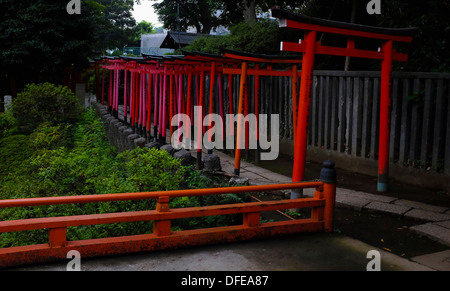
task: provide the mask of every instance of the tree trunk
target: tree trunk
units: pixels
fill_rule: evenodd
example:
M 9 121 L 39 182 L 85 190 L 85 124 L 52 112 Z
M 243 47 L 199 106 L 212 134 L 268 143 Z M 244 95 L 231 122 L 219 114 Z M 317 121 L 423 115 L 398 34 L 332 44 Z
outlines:
M 243 0 L 243 2 L 245 9 L 243 13 L 244 19 L 250 26 L 253 26 L 257 19 L 256 16 L 256 7 L 255 0 Z
M 11 94 L 14 98 L 17 97 L 17 92 L 16 79 L 14 75 L 10 75 L 9 77 L 10 85 L 10 92 Z
M 211 8 L 207 0 L 201 0 L 197 2 L 200 10 L 200 21 L 202 26 L 201 33 L 205 34 L 209 34 L 213 26 L 211 14 L 212 13 Z

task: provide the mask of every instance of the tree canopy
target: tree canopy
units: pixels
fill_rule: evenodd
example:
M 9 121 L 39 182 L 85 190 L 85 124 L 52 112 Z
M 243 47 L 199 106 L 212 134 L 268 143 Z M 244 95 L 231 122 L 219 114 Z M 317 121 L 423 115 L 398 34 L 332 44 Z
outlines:
M 0 2 L 0 78 L 9 79 L 20 76 L 17 80 L 18 89 L 27 83 L 39 81 L 50 81 L 59 83 L 65 67 L 83 68 L 87 65 L 89 58 L 101 55 L 108 49 L 120 47 L 132 41 L 133 37 L 132 31 L 136 24 L 130 12 L 134 4 L 133 0 L 118 1 L 112 0 L 85 0 L 81 2 L 81 14 L 68 14 L 66 8 L 68 1 L 54 0 L 24 0 L 20 1 L 4 0 Z
M 152 4 L 159 16 L 159 20 L 164 24 L 164 28 L 175 31 L 179 30 L 184 31 L 193 26 L 198 33 L 209 34 L 211 30 L 221 26 L 228 27 L 244 21 L 251 25 L 256 22 L 257 14 L 268 11 L 273 5 L 281 5 L 293 10 L 308 2 L 308 0 L 288 0 L 282 1 L 262 0 L 189 0 L 181 1 L 163 0 L 158 3 Z
M 414 35 L 412 44 L 399 45 L 396 49 L 409 55 L 409 61 L 405 63 L 394 63 L 395 70 L 418 71 L 450 71 L 450 57 L 448 53 L 450 49 L 450 9 L 450 0 L 441 1 L 437 0 L 421 1 L 394 0 L 381 2 L 381 14 L 368 15 L 366 8 L 369 1 L 345 0 L 324 1 L 320 0 L 308 0 L 296 11 L 310 16 L 339 21 L 350 22 L 367 25 L 393 28 L 418 27 L 418 33 Z M 354 70 L 379 69 L 379 61 L 370 62 L 360 59 L 353 59 L 350 68 Z M 328 62 L 330 69 L 343 69 L 343 62 Z M 326 42 L 335 41 L 332 36 L 326 36 L 322 41 Z M 335 63 L 335 67 L 329 65 Z
M 155 33 L 154 27 L 151 23 L 144 20 L 140 22 L 139 22 L 134 29 L 133 41 L 135 45 L 140 46 L 140 41 L 142 33 L 143 34 L 148 34 Z
M 403 0 L 383 1 L 381 15 L 369 15 L 366 10 L 367 1 L 349 0 L 287 0 L 283 1 L 263 0 L 194 0 L 176 1 L 162 0 L 153 5 L 166 29 L 185 31 L 192 26 L 200 33 L 209 33 L 213 29 L 221 26 L 230 27 L 245 22 L 247 26 L 235 27 L 234 38 L 224 45 L 232 48 L 264 53 L 273 53 L 275 45 L 271 45 L 261 52 L 262 44 L 269 42 L 276 44 L 279 40 L 286 40 L 283 30 L 267 26 L 267 31 L 259 31 L 260 36 L 254 33 L 260 28 L 256 18 L 276 4 L 293 11 L 320 18 L 377 26 L 394 27 L 418 27 L 419 31 L 414 37 L 413 43 L 398 47 L 399 51 L 408 53 L 410 60 L 406 63 L 395 63 L 396 68 L 411 71 L 450 71 L 450 57 L 447 52 L 450 51 L 450 0 L 412 1 Z M 6 87 L 7 82 L 16 76 L 18 90 L 27 83 L 46 81 L 59 83 L 65 67 L 84 68 L 89 59 L 104 54 L 106 50 L 118 48 L 137 43 L 137 39 L 141 33 L 151 31 L 149 25 L 144 23 L 137 25 L 131 13 L 135 0 L 81 0 L 81 14 L 69 15 L 66 10 L 68 1 L 54 0 L 1 0 L 0 8 L 0 88 Z M 335 69 L 342 70 L 344 66 L 344 59 L 319 56 L 316 63 L 317 68 Z M 352 58 L 350 70 L 379 70 L 379 62 Z M 320 40 L 326 44 L 338 41 L 334 36 L 320 36 Z M 218 50 L 218 43 L 207 45 L 214 49 Z M 303 36 L 295 32 L 296 41 Z M 12 92 L 0 92 L 2 95 Z
M 198 0 L 176 1 L 164 0 L 158 3 L 152 5 L 159 16 L 160 21 L 164 23 L 164 28 L 175 31 L 181 30 L 185 31 L 190 27 L 195 27 L 198 33 L 204 33 L 209 34 L 210 30 L 220 25 L 219 17 L 215 15 L 215 12 L 223 8 L 218 1 Z
M 409 55 L 408 63 L 394 62 L 394 70 L 417 71 L 450 71 L 450 57 L 448 53 L 450 49 L 450 1 L 444 1 L 434 0 L 413 2 L 405 0 L 382 1 L 381 14 L 369 15 L 366 8 L 369 1 L 347 0 L 304 0 L 294 1 L 248 0 L 235 1 L 223 0 L 211 0 L 207 3 L 215 3 L 209 7 L 220 7 L 220 13 L 212 11 L 208 13 L 214 16 L 216 23 L 227 26 L 232 26 L 237 23 L 245 21 L 250 27 L 259 21 L 252 22 L 248 16 L 251 9 L 257 14 L 269 11 L 272 6 L 276 4 L 288 10 L 315 17 L 345 22 L 353 22 L 359 24 L 394 28 L 407 27 L 418 27 L 418 33 L 414 35 L 412 44 L 400 44 L 396 49 Z M 380 61 L 352 58 L 350 62 L 342 57 L 316 56 L 316 67 L 320 69 L 333 69 L 340 70 L 347 68 L 354 70 L 380 70 Z M 215 52 L 222 46 L 227 48 L 248 49 L 251 44 L 239 46 L 230 39 L 218 38 L 214 40 L 200 40 L 190 48 Z M 277 37 L 269 36 L 267 31 L 263 32 L 268 39 L 263 39 L 261 43 L 268 44 L 272 39 L 287 40 L 286 37 L 296 36 L 296 41 L 302 37 L 301 33 L 295 32 L 287 33 L 282 29 L 269 30 L 277 35 Z M 169 2 L 176 5 L 174 1 L 163 0 L 159 3 L 161 10 L 157 10 L 166 28 L 173 29 L 176 22 L 167 18 L 164 9 L 169 9 Z M 334 35 L 325 35 L 319 34 L 320 39 L 324 44 L 342 46 L 346 47 L 346 41 Z M 248 28 L 240 31 L 231 31 L 235 40 L 240 33 L 239 38 L 252 39 L 253 30 Z M 381 43 L 375 43 L 359 39 L 356 44 L 363 48 L 381 47 Z M 180 18 L 187 17 L 197 20 L 196 16 L 191 17 L 192 12 L 180 11 Z M 186 21 L 181 24 L 181 29 L 187 29 L 190 22 Z M 272 50 L 273 45 L 268 45 L 266 53 Z M 205 32 L 200 22 L 201 32 Z M 254 48 L 252 52 L 256 52 L 259 50 Z M 285 34 L 282 38 L 280 34 Z

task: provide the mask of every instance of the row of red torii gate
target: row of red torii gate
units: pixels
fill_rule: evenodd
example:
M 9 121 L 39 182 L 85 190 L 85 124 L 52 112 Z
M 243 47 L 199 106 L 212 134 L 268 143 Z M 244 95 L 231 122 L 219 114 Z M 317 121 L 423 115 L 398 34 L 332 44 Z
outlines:
M 217 113 L 224 119 L 224 114 L 237 114 L 236 145 L 240 145 L 245 137 L 245 146 L 248 147 L 249 135 L 255 135 L 258 142 L 258 126 L 255 132 L 250 132 L 242 119 L 252 111 L 258 119 L 260 76 L 292 76 L 292 91 L 294 142 L 293 182 L 301 182 L 304 178 L 313 75 L 315 54 L 374 59 L 382 60 L 381 72 L 379 150 L 378 191 L 383 192 L 388 190 L 389 151 L 392 66 L 392 61 L 407 61 L 408 55 L 397 52 L 394 48 L 394 42 L 410 43 L 416 28 L 395 29 L 366 26 L 313 18 L 290 12 L 276 6 L 271 9 L 273 17 L 279 18 L 279 26 L 297 30 L 304 37 L 297 43 L 281 42 L 281 51 L 298 53 L 294 55 L 278 56 L 249 54 L 249 53 L 225 50 L 219 55 L 196 52 L 186 52 L 179 56 L 163 56 L 143 55 L 143 57 L 105 57 L 95 60 L 96 93 L 102 104 L 107 104 L 111 113 L 118 117 L 120 104 L 123 108 L 123 119 L 136 129 L 162 143 L 166 142 L 167 134 L 173 135 L 172 117 L 180 112 L 192 118 L 194 106 L 202 106 L 202 121 L 205 114 Z M 317 33 L 328 33 L 346 38 L 347 47 L 324 46 L 318 40 Z M 227 89 L 228 96 L 224 96 L 223 81 L 227 77 L 229 88 L 234 84 L 231 80 L 233 75 L 239 75 L 239 97 L 234 99 L 232 87 Z M 379 41 L 380 47 L 376 50 L 358 49 L 355 44 L 366 39 Z M 240 175 L 241 148 L 236 146 L 234 174 Z M 250 101 L 248 76 L 254 76 L 254 100 Z M 224 99 L 228 97 L 228 112 L 224 112 Z M 202 150 L 197 148 L 197 161 L 201 161 Z M 291 199 L 299 198 L 302 193 L 291 193 Z M 205 90 L 205 82 L 209 82 L 209 94 Z M 204 134 L 207 127 L 203 127 L 198 134 Z M 273 69 L 281 64 L 285 69 Z M 214 92 L 217 81 L 218 93 Z M 233 104 L 233 100 L 237 100 L 237 104 Z

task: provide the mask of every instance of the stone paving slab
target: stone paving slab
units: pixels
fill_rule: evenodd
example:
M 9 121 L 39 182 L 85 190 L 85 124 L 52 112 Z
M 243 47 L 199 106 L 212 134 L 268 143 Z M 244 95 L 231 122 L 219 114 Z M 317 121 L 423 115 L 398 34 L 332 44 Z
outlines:
M 336 206 L 339 207 L 352 209 L 358 211 L 362 211 L 362 209 L 373 201 L 371 200 L 359 197 L 354 197 L 347 195 L 337 195 L 336 200 Z
M 356 191 L 351 189 L 347 189 L 338 187 L 336 189 L 336 194 L 337 196 L 342 195 L 347 195 L 353 193 L 357 192 Z
M 221 163 L 222 171 L 223 171 L 230 174 L 231 173 L 233 173 L 234 169 L 234 165 L 231 164 L 227 162 L 222 162 L 222 161 L 221 159 Z
M 431 254 L 430 254 L 414 257 L 410 259 L 413 261 L 440 271 L 450 271 L 450 250 L 440 252 Z
M 264 173 L 258 176 L 261 176 L 273 182 L 274 183 L 291 183 L 292 181 L 292 179 L 288 177 L 276 173 L 270 172 L 271 173 L 267 172 L 269 173 Z M 250 175 L 246 173 L 244 176 L 248 175 Z M 254 172 L 250 172 L 248 173 L 252 173 Z
M 411 209 L 411 210 L 405 213 L 404 216 L 408 218 L 421 220 L 432 221 L 443 221 L 450 220 L 450 215 L 429 211 L 422 209 Z
M 372 201 L 367 205 L 363 208 L 372 211 L 378 211 L 392 214 L 397 215 L 402 215 L 411 209 L 410 207 L 407 207 L 393 204 L 380 202 L 376 201 Z
M 273 173 L 273 172 L 267 169 L 256 166 L 252 164 L 252 165 L 244 167 L 245 170 L 248 171 L 256 173 L 263 175 L 267 173 Z M 285 176 L 283 177 L 290 178 L 286 176 Z
M 355 191 L 353 192 L 349 192 L 348 195 L 356 197 L 370 200 L 380 202 L 386 203 L 390 203 L 398 199 L 394 197 L 393 197 L 378 195 L 363 192 Z
M 450 229 L 450 220 L 446 221 L 437 222 L 434 224 L 441 226 L 445 228 Z
M 394 201 L 394 204 L 399 205 L 406 206 L 414 208 L 421 209 L 433 212 L 440 213 L 445 213 L 448 209 L 447 207 L 437 206 L 424 203 L 407 200 L 403 199 L 399 199 L 399 200 Z
M 450 246 L 450 229 L 434 223 L 425 223 L 427 224 L 423 224 L 410 227 L 411 230 L 422 235 L 429 237 L 429 238 L 434 240 L 445 245 Z
M 264 179 L 265 177 L 255 173 L 251 172 L 243 172 L 245 173 L 241 173 L 240 177 L 248 178 L 249 180 L 254 181 L 252 180 Z M 270 178 L 269 180 L 271 180 Z

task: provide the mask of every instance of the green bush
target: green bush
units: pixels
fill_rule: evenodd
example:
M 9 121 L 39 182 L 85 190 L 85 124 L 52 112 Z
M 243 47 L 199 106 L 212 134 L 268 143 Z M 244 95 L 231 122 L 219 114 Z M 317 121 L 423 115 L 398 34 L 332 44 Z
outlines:
M 111 155 L 115 154 L 113 147 L 111 147 L 107 140 L 106 133 L 105 135 L 103 124 L 97 117 L 94 109 L 88 109 L 82 116 L 81 121 L 71 128 L 74 128 L 72 136 L 74 149 L 76 151 L 84 152 L 88 151 L 93 148 L 100 148 L 108 154 Z
M 10 179 L 10 177 L 21 171 L 23 164 L 32 154 L 29 137 L 25 135 L 14 135 L 1 139 L 0 140 L 0 179 L 5 180 Z
M 0 113 L 0 139 L 4 138 L 5 137 L 10 136 L 17 133 L 17 121 L 14 117 L 12 113 L 12 111 L 8 111 L 4 113 Z
M 68 87 L 55 85 L 50 83 L 43 83 L 41 84 L 30 84 L 26 85 L 24 90 L 14 99 L 12 109 L 14 116 L 18 121 L 20 129 L 27 133 L 31 132 L 43 122 L 48 122 L 53 125 L 64 123 L 73 123 L 78 120 L 82 111 L 82 108 L 74 94 Z
M 118 155 L 118 159 L 122 161 L 129 176 L 128 179 L 137 186 L 139 191 L 161 191 L 179 189 L 183 180 L 186 168 L 181 166 L 181 161 L 170 156 L 167 151 L 154 149 L 142 148 L 137 148 L 131 151 L 127 151 Z
M 1 140 L 2 144 L 0 152 L 2 159 L 7 162 L 2 164 L 2 171 L 6 172 L 15 170 L 8 180 L 0 176 L 0 199 L 59 196 L 81 195 L 181 189 L 187 169 L 180 166 L 180 161 L 169 156 L 166 151 L 137 148 L 117 155 L 114 149 L 108 143 L 101 123 L 93 110 L 88 110 L 79 122 L 69 127 L 63 124 L 53 126 L 48 122 L 41 123 L 30 136 L 12 136 Z M 0 220 L 6 220 L 58 216 L 134 211 L 154 209 L 157 202 L 150 200 L 108 202 L 98 203 L 59 205 L 20 208 L 0 209 Z M 68 229 L 68 240 L 97 238 L 122 235 L 128 235 L 152 232 L 152 222 L 126 223 L 76 227 Z M 44 243 L 48 240 L 46 231 L 38 230 L 26 232 L 6 233 L 0 235 L 0 247 Z
M 30 146 L 35 150 L 52 149 L 58 147 L 58 145 L 62 145 L 67 142 L 66 137 L 67 139 L 67 132 L 70 126 L 68 125 L 60 124 L 53 126 L 48 122 L 43 122 L 34 130 L 30 136 Z
M 0 199 L 12 199 L 23 198 L 136 192 L 145 191 L 160 191 L 193 188 L 220 187 L 224 185 L 220 179 L 205 176 L 191 167 L 182 167 L 180 161 L 170 156 L 166 151 L 146 148 L 138 148 L 118 154 L 109 144 L 101 122 L 96 116 L 94 110 L 88 110 L 82 116 L 80 121 L 70 126 L 63 124 L 53 125 L 49 122 L 41 123 L 29 136 L 21 135 L 11 136 L 0 140 L 0 157 L 5 163 L 0 164 L 0 172 L 8 175 L 0 175 Z M 120 201 L 79 204 L 57 205 L 0 209 L 0 221 L 46 217 L 138 211 L 155 209 L 156 203 L 154 199 L 132 201 Z M 77 240 L 148 233 L 152 232 L 153 226 L 152 222 L 134 222 L 74 227 L 68 228 L 67 236 L 69 240 Z M 204 206 L 210 205 L 236 203 L 245 201 L 246 195 L 225 194 L 200 197 L 182 197 L 170 199 L 170 207 L 174 208 Z M 173 220 L 173 230 L 200 228 L 229 225 L 242 222 L 242 215 L 229 215 Z M 46 230 L 6 233 L 0 234 L 0 247 L 5 247 L 48 242 L 48 235 Z

